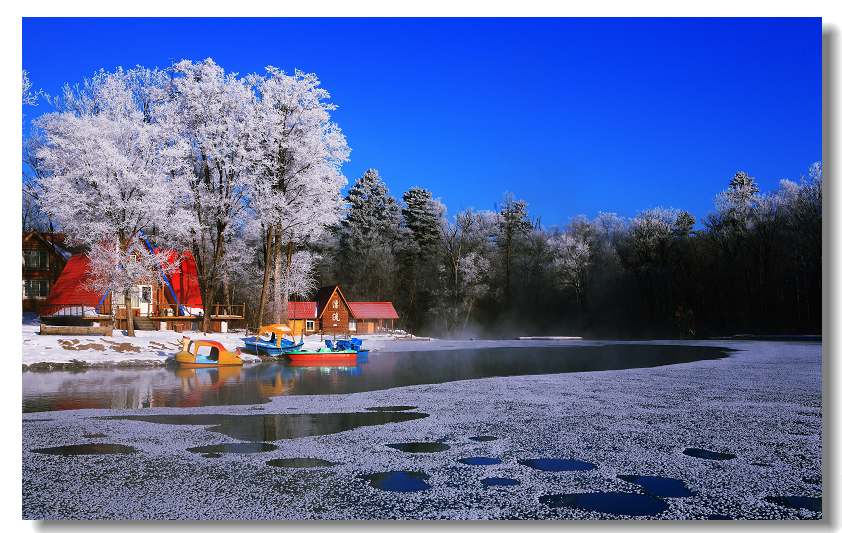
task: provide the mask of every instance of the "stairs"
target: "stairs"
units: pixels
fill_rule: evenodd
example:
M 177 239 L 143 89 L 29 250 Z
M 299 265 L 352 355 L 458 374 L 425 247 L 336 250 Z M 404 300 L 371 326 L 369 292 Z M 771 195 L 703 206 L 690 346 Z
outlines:
M 153 331 L 158 329 L 158 325 L 157 322 L 153 321 L 148 318 L 135 316 L 133 322 L 135 330 L 144 330 Z

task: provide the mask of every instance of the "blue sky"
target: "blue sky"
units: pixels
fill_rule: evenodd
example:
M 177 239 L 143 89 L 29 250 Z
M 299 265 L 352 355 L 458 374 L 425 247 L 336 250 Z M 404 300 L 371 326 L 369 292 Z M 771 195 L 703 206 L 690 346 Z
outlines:
M 817 19 L 28 19 L 23 20 L 23 63 L 35 87 L 56 95 L 65 82 L 77 82 L 100 68 L 140 65 L 166 67 L 176 60 L 212 57 L 227 70 L 242 73 L 261 72 L 266 65 L 317 73 L 339 107 L 334 117 L 345 133 L 353 153 L 343 171 L 352 183 L 368 167 L 377 167 L 395 197 L 414 184 L 428 188 L 448 205 L 450 215 L 466 207 L 490 210 L 507 190 L 529 202 L 531 213 L 547 225 L 563 225 L 576 215 L 612 211 L 627 216 L 653 206 L 680 207 L 700 217 L 711 210 L 713 197 L 738 169 L 756 176 L 763 191 L 774 187 L 780 178 L 796 178 L 821 157 L 821 20 Z M 27 121 L 50 109 L 44 102 L 26 110 Z

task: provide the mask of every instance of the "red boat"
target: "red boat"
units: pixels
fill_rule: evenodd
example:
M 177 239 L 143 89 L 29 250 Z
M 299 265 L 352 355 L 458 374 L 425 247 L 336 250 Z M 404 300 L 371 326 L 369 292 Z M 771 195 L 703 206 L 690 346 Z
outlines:
M 338 364 L 342 363 L 347 364 L 355 364 L 357 355 L 357 352 L 353 350 L 331 350 L 327 348 L 321 348 L 318 350 L 293 350 L 283 353 L 288 359 L 294 363 Z

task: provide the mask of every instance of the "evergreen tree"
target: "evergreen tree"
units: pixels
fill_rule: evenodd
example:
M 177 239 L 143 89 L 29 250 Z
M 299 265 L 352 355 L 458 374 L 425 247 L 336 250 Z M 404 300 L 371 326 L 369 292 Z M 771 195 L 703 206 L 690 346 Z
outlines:
M 404 205 L 402 212 L 404 231 L 400 252 L 401 306 L 406 314 L 406 322 L 412 330 L 417 330 L 426 326 L 430 320 L 429 312 L 435 305 L 435 300 L 440 285 L 439 267 L 441 258 L 443 204 L 433 199 L 431 191 L 418 187 L 412 187 L 403 194 Z
M 512 194 L 507 194 L 498 212 L 498 233 L 496 241 L 503 258 L 503 296 L 507 309 L 511 303 L 511 289 L 512 267 L 517 239 L 528 234 L 532 227 L 531 223 L 528 218 L 527 203 L 523 200 L 516 200 Z
M 339 228 L 339 245 L 337 279 L 343 286 L 348 294 L 360 299 L 367 298 L 381 299 L 389 297 L 393 294 L 395 271 L 395 248 L 398 236 L 400 219 L 400 209 L 396 201 L 391 195 L 376 169 L 368 169 L 361 178 L 356 181 L 346 196 L 348 207 L 346 216 L 342 221 Z

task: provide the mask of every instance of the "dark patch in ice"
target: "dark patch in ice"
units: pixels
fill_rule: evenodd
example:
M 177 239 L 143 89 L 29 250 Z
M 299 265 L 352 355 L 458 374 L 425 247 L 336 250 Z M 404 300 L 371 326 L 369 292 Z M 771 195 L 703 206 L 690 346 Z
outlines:
M 348 413 L 296 414 L 272 414 L 240 415 L 214 414 L 150 415 L 101 417 L 110 420 L 142 421 L 161 424 L 210 426 L 208 430 L 224 434 L 235 439 L 256 442 L 281 440 L 338 433 L 361 427 L 413 420 L 430 416 L 426 413 L 410 412 L 354 412 Z
M 304 468 L 327 467 L 340 464 L 317 458 L 280 458 L 278 459 L 273 459 L 266 462 L 266 465 L 283 468 Z
M 434 453 L 448 450 L 451 446 L 440 442 L 407 442 L 405 443 L 399 443 L 387 444 L 388 447 L 409 453 Z
M 651 495 L 661 497 L 688 497 L 694 495 L 687 487 L 684 481 L 667 477 L 653 476 L 617 475 L 619 479 L 638 485 Z
M 734 518 L 728 515 L 716 514 L 710 514 L 705 517 L 706 520 L 734 520 Z
M 34 449 L 33 452 L 43 454 L 67 456 L 80 455 L 98 455 L 121 454 L 133 454 L 138 452 L 137 448 L 121 444 L 99 443 L 90 443 L 86 444 L 80 444 Z
M 187 451 L 194 453 L 209 454 L 214 453 L 218 454 L 223 453 L 229 453 L 246 454 L 266 452 L 276 450 L 277 446 L 271 443 L 257 442 L 245 442 L 241 443 L 226 443 L 188 448 Z
M 808 484 L 817 485 L 822 485 L 822 478 L 820 477 L 802 477 L 802 481 Z
M 499 458 L 487 457 L 468 457 L 458 459 L 458 462 L 463 464 L 475 466 L 483 466 L 499 464 L 503 461 Z
M 389 471 L 360 476 L 364 479 L 368 481 L 371 486 L 385 491 L 398 492 L 415 492 L 429 489 L 430 485 L 425 481 L 429 479 L 429 475 L 418 471 Z
M 24 423 L 43 422 L 51 421 L 54 419 L 46 418 L 30 418 L 26 419 L 22 419 L 23 424 Z
M 595 469 L 596 465 L 588 462 L 572 459 L 538 458 L 540 459 L 532 459 L 518 460 L 518 463 L 538 470 L 554 472 L 565 471 L 585 471 Z
M 107 435 L 103 433 L 86 433 L 81 436 L 84 438 L 103 438 L 107 437 Z
M 482 485 L 486 487 L 497 486 L 511 486 L 520 485 L 520 481 L 513 479 L 509 478 L 493 477 L 489 477 L 481 480 Z
M 209 458 L 221 458 L 223 454 L 215 452 L 210 452 L 212 453 L 202 453 L 202 457 Z
M 540 496 L 539 502 L 554 508 L 564 507 L 616 515 L 633 516 L 653 516 L 665 511 L 668 507 L 664 501 L 651 495 L 643 494 L 616 492 L 598 492 L 594 493 L 559 494 Z
M 803 509 L 815 512 L 822 512 L 822 497 L 791 496 L 781 496 L 773 497 L 769 496 L 764 499 L 774 504 L 794 509 Z
M 692 457 L 711 460 L 730 460 L 736 458 L 736 455 L 725 452 L 718 452 L 697 448 L 686 448 L 683 452 L 683 454 Z
M 488 435 L 482 435 L 478 436 L 475 436 L 469 437 L 469 439 L 478 442 L 484 442 L 497 440 L 498 438 L 494 436 Z
M 415 409 L 417 409 L 417 406 L 398 405 L 396 406 L 382 406 L 370 407 L 364 408 L 368 411 L 382 412 L 385 411 L 405 411 Z

